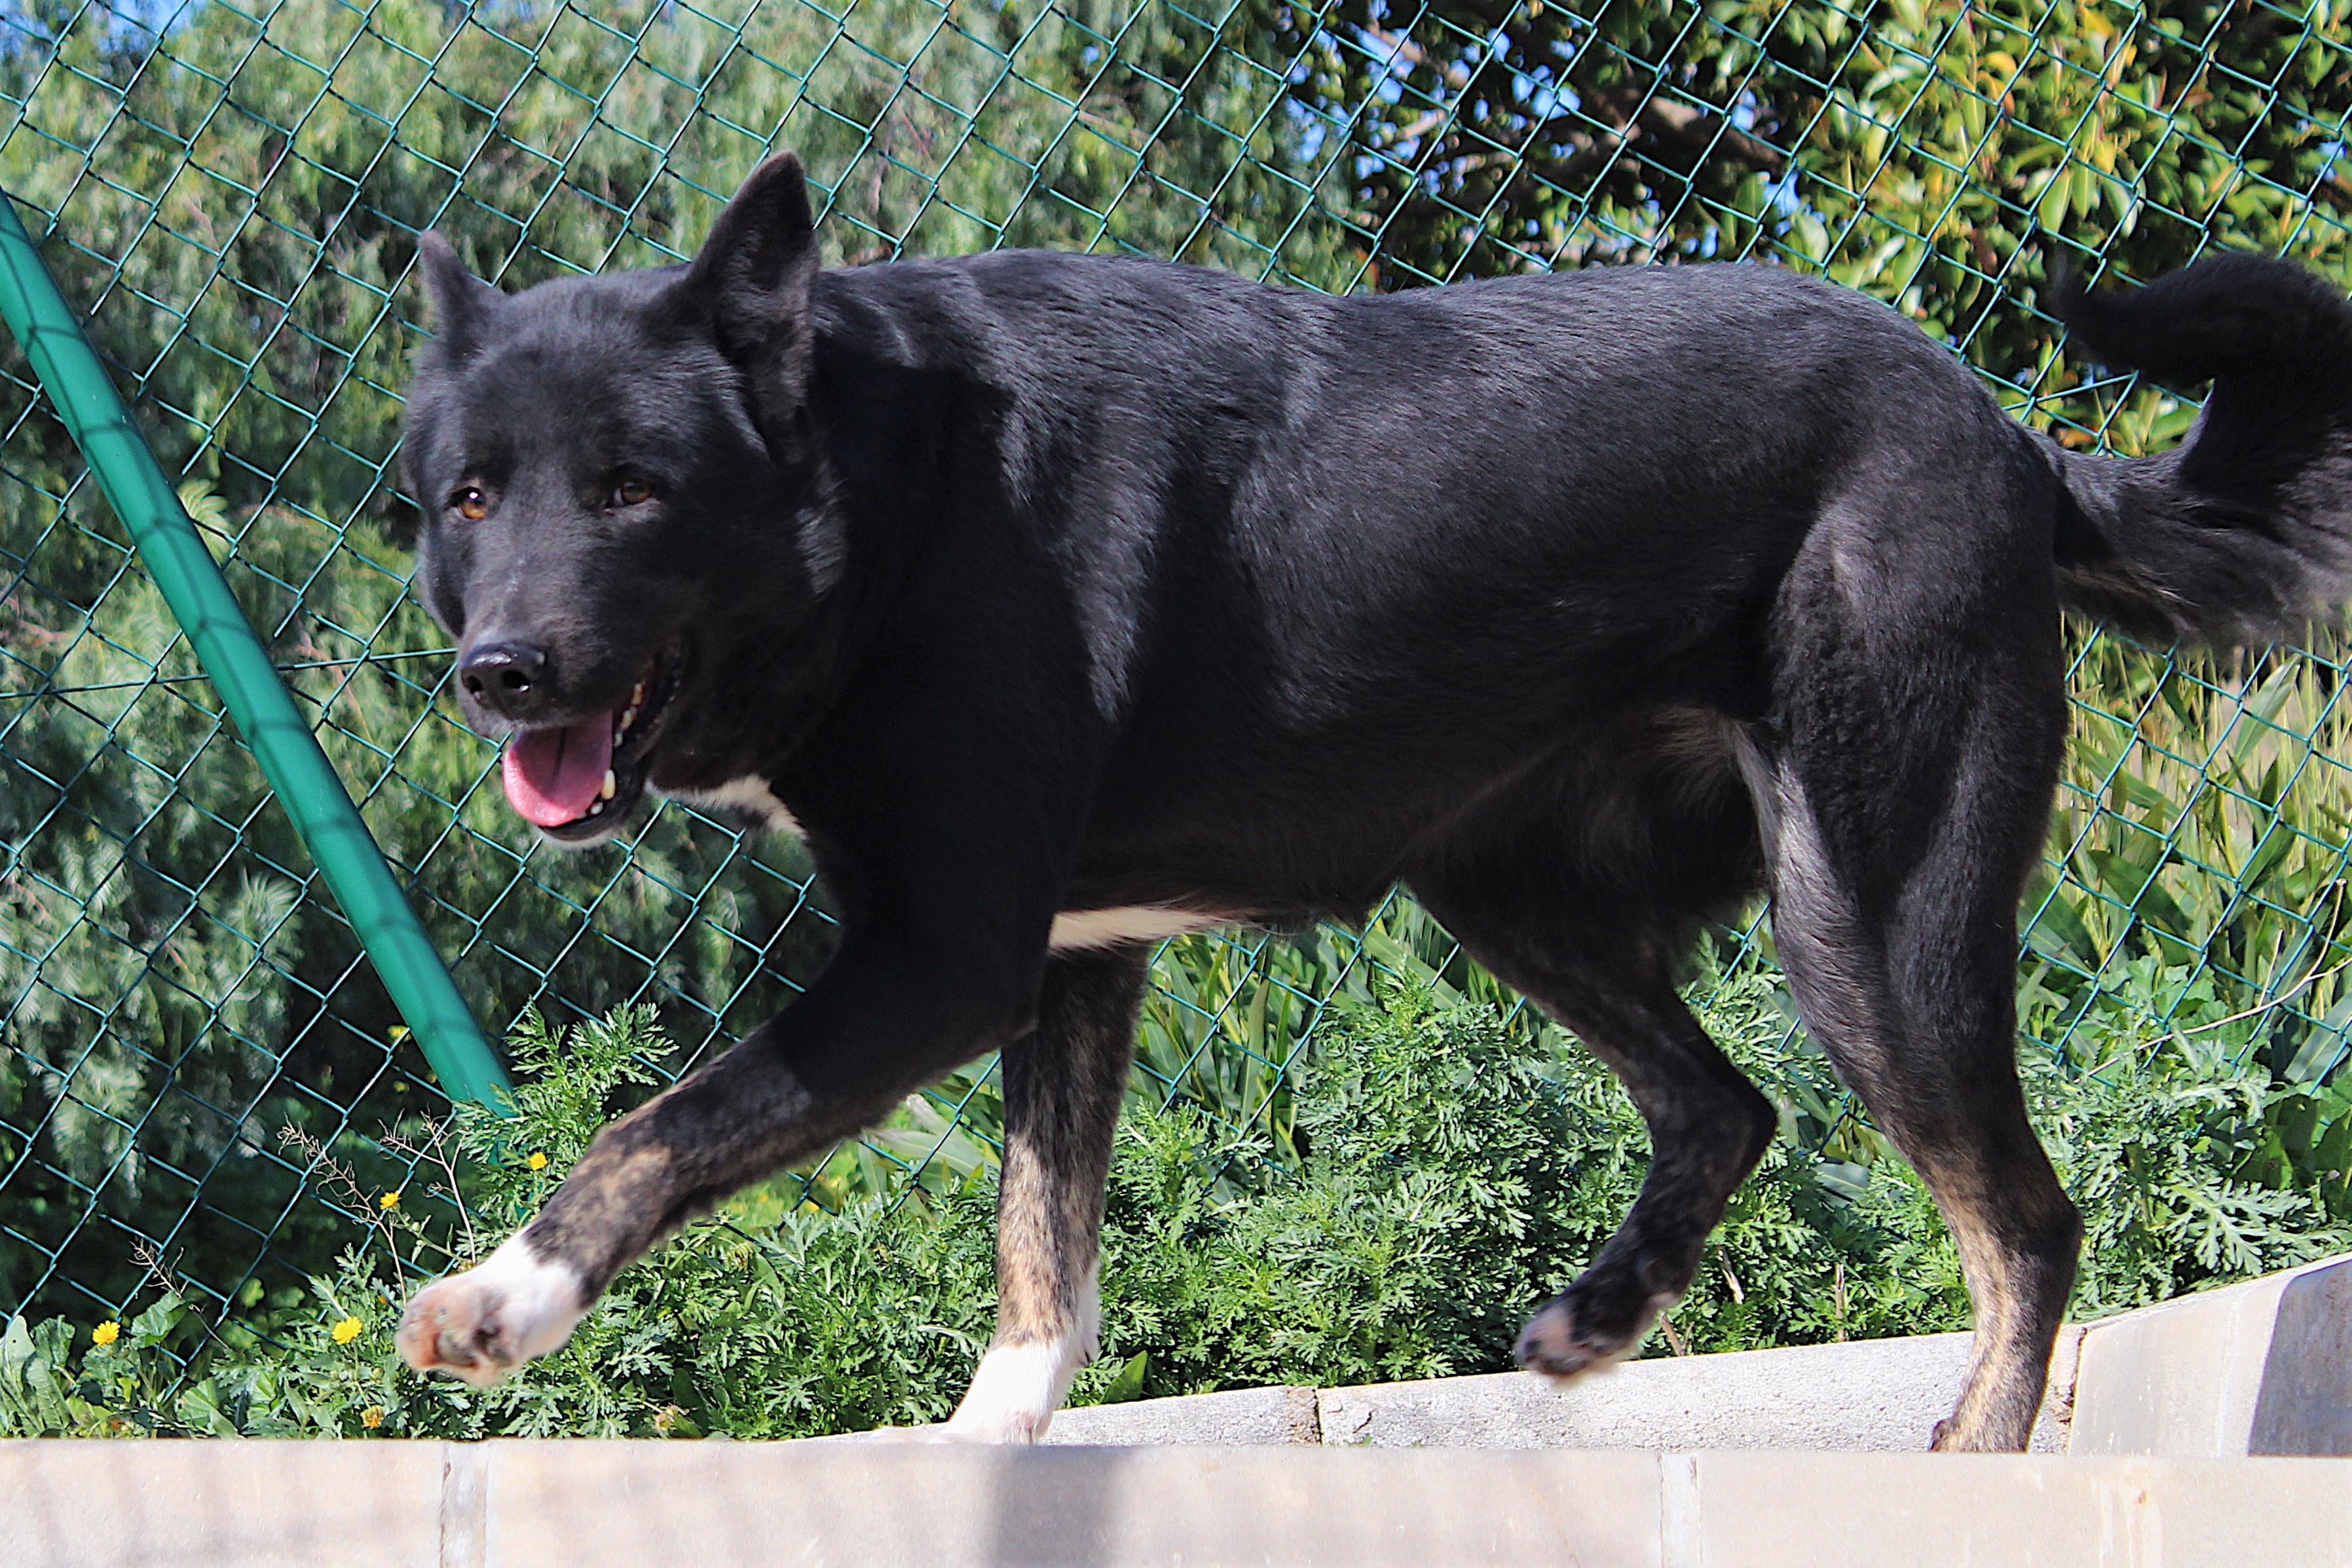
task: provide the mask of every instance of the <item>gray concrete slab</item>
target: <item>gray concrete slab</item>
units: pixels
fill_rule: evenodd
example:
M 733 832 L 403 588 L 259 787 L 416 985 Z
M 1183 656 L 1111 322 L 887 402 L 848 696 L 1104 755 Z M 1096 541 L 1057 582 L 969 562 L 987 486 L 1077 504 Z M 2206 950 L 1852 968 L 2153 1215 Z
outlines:
M 1664 1551 L 1666 1563 L 1709 1568 L 1822 1568 L 1826 1565 L 1989 1564 L 2005 1568 L 2176 1568 L 2208 1564 L 2241 1568 L 2342 1568 L 2352 1563 L 2352 1469 L 2335 1459 L 2218 1460 L 1951 1455 L 1780 1455 L 1746 1452 L 1664 1457 L 1666 1510 L 1677 1522 Z
M 1273 1386 L 1066 1409 L 1055 1415 L 1045 1440 L 1048 1445 L 1256 1447 L 1319 1442 L 1317 1389 L 1291 1386 Z
M 1055 1413 L 1043 1443 L 1048 1446 L 1129 1446 L 1255 1447 L 1318 1442 L 1316 1390 L 1303 1387 L 1268 1386 L 1066 1409 Z M 949 1442 L 944 1424 L 906 1427 L 888 1427 L 805 1440 L 833 1444 L 894 1444 Z
M 1382 1447 L 1646 1448 L 1912 1451 L 1925 1449 L 1936 1422 L 1950 1413 L 1969 1354 L 1970 1335 L 1946 1334 L 1624 1363 L 1559 1387 L 1532 1374 L 1518 1373 L 1325 1390 L 1318 1395 L 1319 1425 L 1325 1444 Z M 2074 1330 L 2063 1339 L 2035 1445 L 2042 1451 L 2063 1451 Z
M 446 1446 L 435 1443 L 353 1443 L 281 1441 L 33 1440 L 0 1441 L 0 1563 L 9 1568 L 411 1568 L 444 1562 L 442 1501 Z
M 1802 1453 L 1341 1449 L 1312 1445 L 1219 1448 L 542 1441 L 483 1443 L 48 1442 L 0 1444 L 0 1563 L 10 1568 L 1170 1568 L 1573 1564 L 1587 1568 L 1861 1568 L 1963 1563 L 2079 1568 L 2352 1568 L 2352 1466 L 2334 1458 L 2177 1459 Z
M 1362 1568 L 1574 1563 L 1601 1568 L 1660 1568 L 1656 1462 L 1654 1455 L 1339 1454 L 1318 1448 L 1000 1448 L 905 1445 L 575 1443 L 489 1444 L 486 1568 L 645 1568 L 648 1564 L 824 1564 L 831 1568 L 990 1568 L 1005 1563 L 1062 1568 L 1282 1563 L 1286 1568 Z
M 2170 1456 L 2352 1455 L 2352 1258 L 2335 1258 L 2095 1323 L 2085 1331 L 2076 1384 L 2073 1452 L 2087 1454 L 2158 1454 Z

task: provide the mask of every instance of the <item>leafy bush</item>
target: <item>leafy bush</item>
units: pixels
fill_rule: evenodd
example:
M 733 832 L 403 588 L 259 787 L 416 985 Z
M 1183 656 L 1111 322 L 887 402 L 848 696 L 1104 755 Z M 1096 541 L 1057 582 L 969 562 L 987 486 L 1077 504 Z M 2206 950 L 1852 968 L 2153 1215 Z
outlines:
M 524 1085 L 515 1122 L 465 1110 L 422 1145 L 439 1191 L 347 1196 L 374 1218 L 292 1310 L 209 1324 L 173 1289 L 112 1331 L 13 1319 L 0 1342 L 0 1433 L 795 1436 L 943 1418 L 984 1345 L 992 1313 L 992 1184 L 983 1173 L 898 1207 L 869 1197 L 826 1215 L 786 1182 L 741 1195 L 623 1275 L 566 1346 L 487 1394 L 408 1373 L 392 1348 L 404 1273 L 478 1257 L 530 1215 L 614 1106 L 668 1049 L 644 1009 L 560 1035 L 535 1024 L 513 1042 Z M 1272 1143 L 1141 1094 L 1121 1125 L 1105 1230 L 1103 1362 L 1080 1376 L 1079 1403 L 1282 1382 L 1326 1385 L 1500 1370 L 1521 1318 L 1594 1253 L 1633 1200 L 1647 1152 L 1640 1121 L 1604 1068 L 1527 1017 L 1402 986 L 1336 1020 L 1300 1074 L 1288 1140 L 1297 1162 L 1274 1159 Z M 2352 1098 L 2330 1086 L 2283 1084 L 2179 1033 L 2117 1034 L 2095 1073 L 2037 1063 L 2028 1074 L 2039 1122 L 2089 1223 L 2079 1311 L 2107 1312 L 2352 1246 L 2345 1174 Z M 1647 1352 L 1738 1349 L 1966 1327 L 1968 1308 L 1956 1255 L 1924 1191 L 1878 1138 L 1845 1113 L 1826 1061 L 1790 1037 L 1776 991 L 1753 977 L 1715 983 L 1706 1022 L 1782 1108 L 1782 1134 L 1735 1200 L 1694 1288 Z

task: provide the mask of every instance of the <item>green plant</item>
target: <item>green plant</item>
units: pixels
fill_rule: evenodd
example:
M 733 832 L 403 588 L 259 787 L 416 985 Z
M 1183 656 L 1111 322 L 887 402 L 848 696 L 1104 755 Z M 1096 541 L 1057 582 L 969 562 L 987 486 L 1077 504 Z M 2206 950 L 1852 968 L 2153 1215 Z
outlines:
M 292 1300 L 209 1322 L 153 1264 L 158 1300 L 101 1345 L 63 1320 L 12 1321 L 0 1342 L 0 1432 L 14 1434 L 797 1436 L 943 1418 L 985 1342 L 992 1309 L 992 1192 L 986 1166 L 897 1207 L 869 1196 L 824 1214 L 787 1180 L 740 1195 L 623 1275 L 566 1346 L 487 1394 L 408 1373 L 391 1345 L 404 1282 L 479 1256 L 531 1214 L 602 1122 L 667 1050 L 646 1009 L 562 1033 L 534 1021 L 514 1039 L 521 1112 L 511 1123 L 461 1110 L 453 1126 L 392 1130 L 437 1177 L 401 1191 L 395 1206 L 347 1176 L 354 1229 L 336 1264 Z M 1297 1078 L 1282 1161 L 1267 1131 L 1238 1131 L 1140 1085 L 1120 1130 L 1104 1232 L 1104 1360 L 1079 1377 L 1078 1402 L 1282 1382 L 1327 1384 L 1500 1370 L 1521 1318 L 1595 1253 L 1633 1197 L 1647 1152 L 1640 1121 L 1604 1068 L 1530 1016 L 1401 983 L 1331 1019 Z M 2078 1314 L 2111 1311 L 2352 1246 L 2352 1094 L 2325 1083 L 2293 1084 L 2153 1018 L 2182 1014 L 2174 972 L 2136 970 L 2146 994 L 2103 1013 L 2097 1071 L 2028 1057 L 2035 1116 L 2089 1225 Z M 1966 1327 L 1968 1305 L 1953 1248 L 1916 1179 L 1848 1109 L 1826 1061 L 1794 1035 L 1769 975 L 1707 976 L 1706 1022 L 1782 1109 L 1781 1134 L 1731 1206 L 1696 1284 L 1646 1353 L 1748 1348 Z

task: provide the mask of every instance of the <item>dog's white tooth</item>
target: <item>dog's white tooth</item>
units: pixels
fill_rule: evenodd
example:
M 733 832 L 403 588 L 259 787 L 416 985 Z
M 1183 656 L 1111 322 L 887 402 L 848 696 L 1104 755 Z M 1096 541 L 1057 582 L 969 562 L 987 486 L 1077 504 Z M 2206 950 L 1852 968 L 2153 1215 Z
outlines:
M 641 680 L 635 684 L 631 697 L 630 705 L 632 711 L 644 701 L 646 691 L 646 684 Z
M 608 768 L 604 774 L 599 797 L 600 802 L 612 799 L 616 794 L 617 786 L 615 773 Z
M 604 807 L 604 802 L 601 799 L 592 805 L 584 816 L 592 817 L 600 814 Z

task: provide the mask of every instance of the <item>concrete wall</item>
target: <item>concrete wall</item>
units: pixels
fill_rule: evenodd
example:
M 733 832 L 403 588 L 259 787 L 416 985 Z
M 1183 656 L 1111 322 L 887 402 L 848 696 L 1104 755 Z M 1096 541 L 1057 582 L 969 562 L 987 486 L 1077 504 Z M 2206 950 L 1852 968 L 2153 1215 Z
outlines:
M 2095 1325 L 2084 1337 L 2075 1399 L 2077 1413 L 2073 1452 L 2094 1454 L 2154 1453 L 2183 1456 L 2352 1455 L 2352 1258 L 2336 1258 L 2223 1289 L 2202 1293 Z
M 823 1564 L 832 1568 L 1193 1568 L 1275 1563 L 1286 1568 L 1476 1568 L 1491 1564 L 1576 1564 L 1585 1568 L 1820 1568 L 1867 1564 L 2170 1568 L 2233 1564 L 2352 1568 L 2352 1489 L 2338 1460 L 2168 1460 L 2042 1457 L 1275 1448 L 992 1448 L 913 1445 L 505 1441 L 476 1445 L 146 1441 L 0 1443 L 0 1563 L 16 1568 L 709 1568 Z
M 1066 1413 L 1040 1449 L 957 1447 L 884 1434 L 797 1443 L 0 1442 L 0 1568 L 646 1568 L 646 1564 L 1067 1565 L 1071 1568 L 1542 1563 L 1702 1568 L 1942 1563 L 2352 1568 L 2352 1469 L 2339 1458 L 2244 1456 L 2352 1453 L 2352 1259 L 2339 1259 L 2091 1325 L 2063 1343 L 2038 1439 L 2073 1452 L 1999 1458 L 1853 1451 L 1918 1447 L 1958 1389 L 1966 1335 L 1635 1363 L 1558 1391 L 1522 1374 L 1334 1390 L 1256 1389 Z

